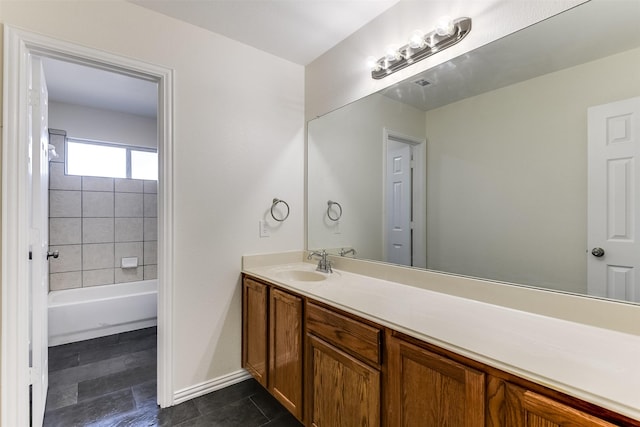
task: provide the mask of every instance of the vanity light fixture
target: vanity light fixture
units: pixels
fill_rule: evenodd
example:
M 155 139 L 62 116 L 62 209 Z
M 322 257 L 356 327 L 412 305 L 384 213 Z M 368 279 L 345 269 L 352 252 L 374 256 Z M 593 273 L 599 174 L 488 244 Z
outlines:
M 444 17 L 439 20 L 434 30 L 426 34 L 419 30 L 414 31 L 411 35 L 407 44 L 398 49 L 392 46 L 388 46 L 384 56 L 377 60 L 371 56 L 367 61 L 371 71 L 372 78 L 377 79 L 381 79 L 412 64 L 430 56 L 455 44 L 462 40 L 471 31 L 471 19 L 465 17 L 452 20 L 448 17 Z

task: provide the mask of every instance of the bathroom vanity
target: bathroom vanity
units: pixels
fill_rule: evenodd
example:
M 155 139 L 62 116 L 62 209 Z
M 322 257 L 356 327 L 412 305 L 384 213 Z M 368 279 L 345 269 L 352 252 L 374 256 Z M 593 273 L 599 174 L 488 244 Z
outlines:
M 315 272 L 315 263 L 295 262 L 269 265 L 245 263 L 243 270 L 243 366 L 306 426 L 607 426 L 615 425 L 640 426 L 640 410 L 637 393 L 638 377 L 633 368 L 640 344 L 639 337 L 551 318 L 339 270 L 329 274 Z M 605 356 L 616 354 L 616 364 Z

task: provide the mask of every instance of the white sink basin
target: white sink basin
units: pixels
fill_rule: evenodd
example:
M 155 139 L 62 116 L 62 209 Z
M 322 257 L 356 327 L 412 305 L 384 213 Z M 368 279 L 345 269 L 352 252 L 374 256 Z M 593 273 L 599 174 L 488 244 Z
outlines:
M 285 280 L 304 282 L 313 282 L 326 280 L 327 276 L 320 273 L 314 271 L 302 270 L 286 270 L 275 273 L 280 279 Z

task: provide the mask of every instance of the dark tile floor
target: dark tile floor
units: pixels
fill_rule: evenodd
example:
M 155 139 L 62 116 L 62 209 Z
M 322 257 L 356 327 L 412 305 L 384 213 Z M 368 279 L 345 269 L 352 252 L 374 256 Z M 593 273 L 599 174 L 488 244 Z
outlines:
M 292 416 L 254 380 L 248 380 L 169 408 L 161 409 L 156 405 L 156 327 L 49 348 L 49 390 L 45 414 L 44 427 L 69 427 L 78 426 L 107 427 L 118 426 L 139 427 L 157 426 L 276 427 L 301 427 L 300 423 Z

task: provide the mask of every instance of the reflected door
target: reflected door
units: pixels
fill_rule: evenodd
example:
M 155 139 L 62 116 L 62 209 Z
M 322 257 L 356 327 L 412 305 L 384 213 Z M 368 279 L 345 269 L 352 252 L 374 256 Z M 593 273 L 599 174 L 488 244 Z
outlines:
M 640 97 L 588 108 L 588 231 L 588 294 L 621 300 L 640 302 L 640 233 L 638 227 L 640 220 L 640 176 L 637 171 L 637 163 L 640 159 Z
M 386 187 L 385 191 L 386 225 L 386 261 L 397 264 L 412 265 L 411 204 L 412 191 L 411 180 L 411 145 L 395 141 L 389 140 L 387 144 Z

